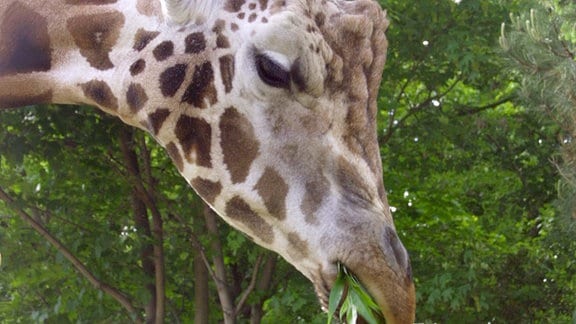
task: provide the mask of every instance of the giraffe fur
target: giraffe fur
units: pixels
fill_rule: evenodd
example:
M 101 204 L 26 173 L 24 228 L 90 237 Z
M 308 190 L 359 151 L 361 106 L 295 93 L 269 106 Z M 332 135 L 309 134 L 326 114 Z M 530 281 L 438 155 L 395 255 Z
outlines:
M 410 323 L 414 321 L 415 294 L 408 254 L 398 237 L 386 197 L 382 176 L 382 166 L 376 131 L 377 97 L 388 44 L 384 33 L 388 25 L 384 11 L 373 0 L 196 0 L 52 0 L 49 4 L 41 0 L 5 0 L 0 3 L 0 109 L 42 103 L 89 104 L 120 118 L 126 123 L 150 133 L 166 150 L 178 170 L 199 195 L 227 222 L 264 247 L 277 252 L 312 281 L 321 303 L 325 306 L 340 261 L 357 275 L 380 306 L 388 323 Z

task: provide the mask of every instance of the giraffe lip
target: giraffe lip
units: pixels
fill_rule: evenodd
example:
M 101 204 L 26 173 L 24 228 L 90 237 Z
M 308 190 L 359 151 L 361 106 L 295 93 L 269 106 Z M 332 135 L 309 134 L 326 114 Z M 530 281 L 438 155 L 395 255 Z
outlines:
M 329 308 L 329 301 L 332 290 L 333 287 L 339 274 L 339 267 L 347 267 L 345 263 L 339 260 L 331 262 L 329 267 L 327 267 L 329 271 L 322 271 L 319 276 L 319 280 L 315 281 L 314 282 L 315 289 L 317 297 L 321 305 L 321 307 L 324 312 L 328 312 Z M 340 305 L 339 305 L 334 315 L 337 316 L 340 308 Z
M 331 293 L 335 282 L 335 276 L 333 281 L 332 279 L 331 281 L 332 275 L 328 273 L 330 284 L 325 280 L 325 276 L 320 276 L 321 280 L 315 283 L 315 290 L 323 311 L 327 313 L 329 312 L 329 301 L 331 297 Z M 334 313 L 332 314 L 335 318 L 339 318 L 339 313 L 342 306 L 343 302 L 346 297 L 348 288 L 348 284 L 346 284 L 346 287 L 340 301 L 339 301 Z M 340 275 L 338 273 L 339 266 L 338 265 L 339 263 L 342 268 L 347 266 L 342 262 L 336 262 L 333 264 L 333 268 L 336 272 L 336 275 Z M 356 276 L 355 273 L 351 275 Z
M 328 312 L 329 299 L 331 288 L 336 280 L 337 272 L 337 267 L 335 263 L 329 265 L 329 271 L 321 271 L 314 277 L 317 277 L 313 281 L 314 286 L 317 297 L 321 305 L 321 307 L 324 312 Z
M 321 305 L 322 310 L 326 312 L 328 311 L 329 298 L 329 294 L 330 290 L 325 282 L 324 283 L 323 279 L 321 283 L 315 284 L 315 288 L 317 297 Z

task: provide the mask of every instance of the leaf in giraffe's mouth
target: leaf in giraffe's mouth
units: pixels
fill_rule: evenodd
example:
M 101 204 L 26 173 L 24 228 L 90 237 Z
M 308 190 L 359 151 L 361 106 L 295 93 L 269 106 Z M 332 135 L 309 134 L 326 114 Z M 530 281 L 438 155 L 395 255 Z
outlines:
M 355 324 L 359 316 L 366 322 L 373 324 L 384 323 L 379 306 L 375 302 L 359 281 L 357 277 L 353 274 L 342 264 L 338 262 L 338 276 L 330 292 L 328 310 L 328 317 L 327 324 L 330 324 L 332 320 L 335 316 L 337 311 L 339 312 L 338 316 L 343 323 Z

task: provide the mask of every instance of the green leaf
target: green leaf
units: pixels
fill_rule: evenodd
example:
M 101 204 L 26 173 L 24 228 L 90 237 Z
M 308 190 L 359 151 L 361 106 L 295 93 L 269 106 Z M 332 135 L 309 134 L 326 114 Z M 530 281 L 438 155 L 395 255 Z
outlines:
M 345 289 L 346 283 L 345 277 L 341 271 L 339 271 L 337 278 L 332 288 L 329 298 L 329 302 L 328 319 L 327 323 L 330 324 L 333 318 L 337 308 L 341 301 Z
M 340 320 L 353 324 L 357 322 L 358 314 L 371 324 L 377 324 L 383 321 L 379 319 L 380 309 L 360 283 L 356 276 L 349 272 L 345 266 L 338 264 L 338 275 L 330 294 L 329 303 L 329 317 L 327 323 L 331 323 L 333 317 L 339 304 L 341 304 L 339 315 Z

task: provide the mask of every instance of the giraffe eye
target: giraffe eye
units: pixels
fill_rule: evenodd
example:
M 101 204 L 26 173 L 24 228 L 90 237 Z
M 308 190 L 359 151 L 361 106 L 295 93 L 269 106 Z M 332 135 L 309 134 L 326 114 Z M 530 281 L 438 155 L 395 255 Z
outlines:
M 268 85 L 272 87 L 281 88 L 289 88 L 290 82 L 290 73 L 284 68 L 279 64 L 275 62 L 265 55 L 263 54 L 257 54 L 255 57 L 255 62 L 258 74 L 262 81 Z

